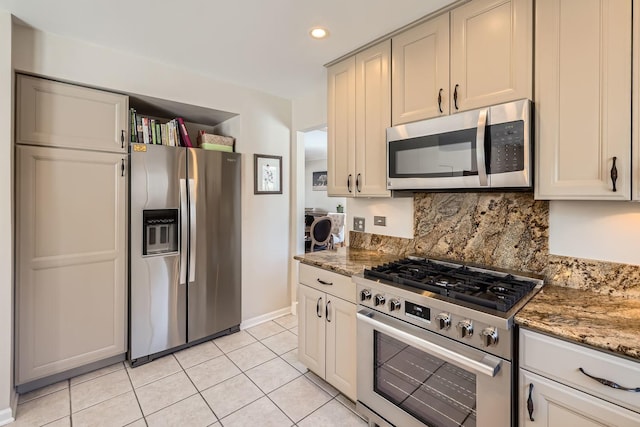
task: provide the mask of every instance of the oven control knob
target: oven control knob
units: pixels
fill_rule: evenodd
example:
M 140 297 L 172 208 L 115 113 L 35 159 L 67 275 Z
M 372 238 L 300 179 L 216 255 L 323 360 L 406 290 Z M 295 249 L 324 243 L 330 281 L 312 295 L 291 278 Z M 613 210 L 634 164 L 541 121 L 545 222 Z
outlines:
M 459 321 L 456 327 L 458 331 L 458 333 L 461 338 L 470 337 L 473 335 L 473 325 L 471 321 L 469 320 L 461 320 L 463 321 Z
M 492 345 L 497 345 L 498 341 L 498 332 L 496 328 L 492 327 L 487 327 L 482 330 L 481 335 L 483 344 L 487 347 L 491 346 Z
M 440 330 L 447 330 L 450 328 L 451 324 L 451 317 L 449 313 L 439 313 L 436 317 L 437 322 L 438 320 L 438 325 Z
M 396 299 L 391 299 L 389 302 L 389 307 L 390 311 L 400 310 L 401 306 L 401 302 Z
M 360 297 L 361 301 L 371 300 L 372 295 L 371 294 L 370 290 L 366 289 L 363 289 L 360 293 Z
M 376 294 L 374 302 L 375 306 L 384 305 L 386 300 L 385 299 L 384 295 L 380 294 Z

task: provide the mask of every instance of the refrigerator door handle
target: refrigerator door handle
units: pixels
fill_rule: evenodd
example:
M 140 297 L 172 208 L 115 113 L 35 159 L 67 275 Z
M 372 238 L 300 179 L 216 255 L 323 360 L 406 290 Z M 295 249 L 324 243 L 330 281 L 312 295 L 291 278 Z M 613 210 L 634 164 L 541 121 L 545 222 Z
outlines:
M 180 220 L 181 224 L 180 237 L 180 254 L 179 277 L 179 284 L 181 285 L 186 284 L 187 274 L 187 246 L 188 234 L 187 225 L 188 221 L 187 216 L 188 209 L 187 208 L 187 187 L 185 179 L 180 179 Z
M 190 248 L 189 249 L 189 282 L 193 282 L 195 280 L 196 260 L 196 208 L 195 206 L 196 202 L 195 183 L 194 179 L 189 179 L 189 218 L 190 222 L 189 241 Z

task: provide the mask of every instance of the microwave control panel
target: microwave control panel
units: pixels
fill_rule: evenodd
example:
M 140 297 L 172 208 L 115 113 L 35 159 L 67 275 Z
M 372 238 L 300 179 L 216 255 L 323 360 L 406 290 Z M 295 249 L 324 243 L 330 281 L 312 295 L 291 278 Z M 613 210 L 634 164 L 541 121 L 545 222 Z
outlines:
M 524 170 L 524 143 L 525 138 L 523 121 L 515 121 L 513 122 L 495 124 L 489 126 L 489 132 L 491 144 L 490 163 L 488 172 L 492 174 L 521 171 Z

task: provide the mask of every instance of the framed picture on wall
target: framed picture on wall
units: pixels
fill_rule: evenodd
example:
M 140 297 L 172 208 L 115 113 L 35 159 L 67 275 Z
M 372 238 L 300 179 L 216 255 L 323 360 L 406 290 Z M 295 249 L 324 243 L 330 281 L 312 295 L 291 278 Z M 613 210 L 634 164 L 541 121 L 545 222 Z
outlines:
M 318 172 L 312 172 L 312 191 L 327 191 L 327 171 L 320 171 Z
M 258 154 L 254 154 L 254 175 L 255 179 L 254 184 L 254 194 L 282 194 L 282 156 L 275 156 Z

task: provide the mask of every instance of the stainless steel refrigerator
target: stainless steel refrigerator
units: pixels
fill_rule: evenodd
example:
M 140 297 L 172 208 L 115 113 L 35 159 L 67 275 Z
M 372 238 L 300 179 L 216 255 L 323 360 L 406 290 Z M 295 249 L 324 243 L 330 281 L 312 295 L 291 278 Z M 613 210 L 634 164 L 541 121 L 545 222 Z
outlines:
M 241 305 L 240 154 L 187 148 L 140 144 L 131 144 L 130 161 L 130 311 L 129 358 L 133 367 L 182 347 L 210 338 L 239 330 Z

